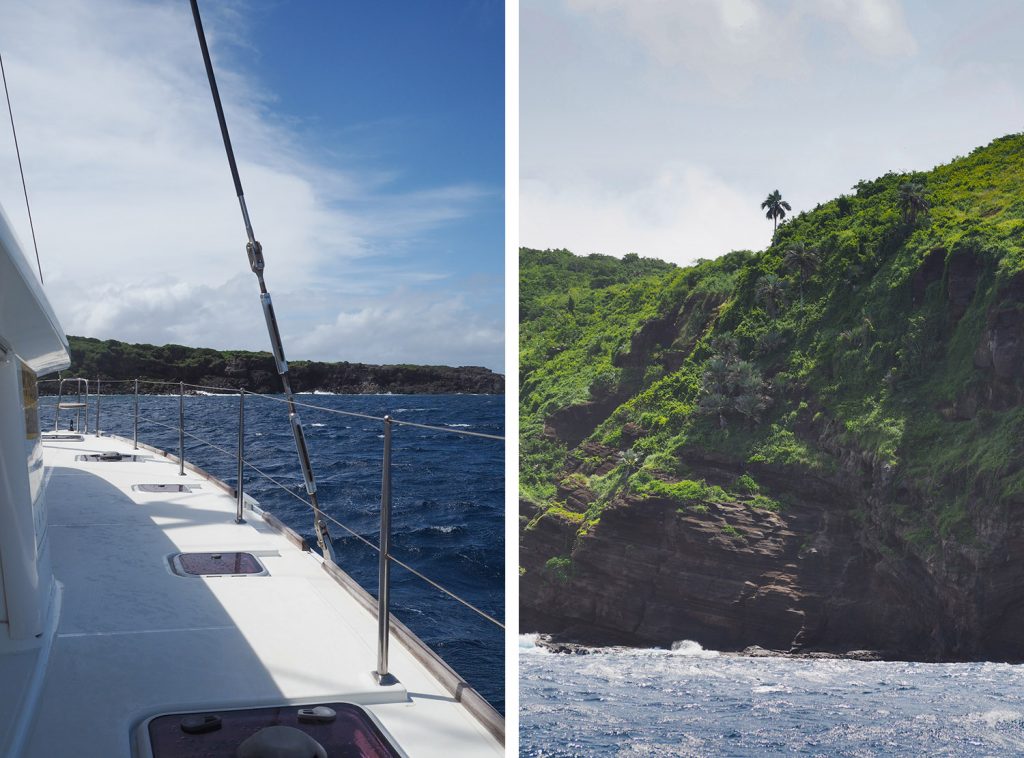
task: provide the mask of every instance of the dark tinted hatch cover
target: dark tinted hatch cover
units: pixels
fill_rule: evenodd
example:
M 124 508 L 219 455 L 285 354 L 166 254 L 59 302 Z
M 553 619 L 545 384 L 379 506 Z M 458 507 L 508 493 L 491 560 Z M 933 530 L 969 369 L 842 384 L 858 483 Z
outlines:
M 182 484 L 139 484 L 132 485 L 132 489 L 136 491 L 152 493 L 177 492 L 191 492 L 200 489 L 200 485 Z
M 128 454 L 122 454 L 112 451 L 108 452 L 77 455 L 75 461 L 102 462 L 139 462 L 149 460 L 150 456 L 146 455 Z
M 301 730 L 324 747 L 331 758 L 399 758 L 399 754 L 361 707 L 348 703 L 324 703 L 315 705 L 289 706 L 158 716 L 150 721 L 148 731 L 154 758 L 233 758 L 239 745 L 262 728 L 273 726 L 286 726 Z
M 172 557 L 172 565 L 177 573 L 185 575 L 224 575 L 257 574 L 264 573 L 264 568 L 252 554 L 243 552 L 211 552 L 207 553 L 182 553 Z

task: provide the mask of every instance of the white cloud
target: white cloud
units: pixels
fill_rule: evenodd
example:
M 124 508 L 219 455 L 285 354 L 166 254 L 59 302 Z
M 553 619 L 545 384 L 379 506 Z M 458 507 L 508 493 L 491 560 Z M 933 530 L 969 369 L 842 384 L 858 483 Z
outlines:
M 763 248 L 772 231 L 758 205 L 776 187 L 799 213 L 890 170 L 926 170 L 1004 134 L 1020 131 L 1024 122 L 1024 60 L 1014 46 L 1013 30 L 1024 24 L 1024 5 L 988 0 L 969 5 L 945 1 L 913 6 L 896 0 L 829 0 L 774 2 L 757 0 L 521 0 L 520 228 L 523 245 L 620 254 L 630 251 L 682 261 L 714 256 L 739 247 Z
M 545 247 L 557 244 L 579 253 L 601 253 L 617 255 L 633 252 L 682 264 L 701 258 L 711 258 L 733 249 L 761 249 L 770 238 L 770 225 L 737 224 L 736 219 L 750 217 L 762 198 L 741 192 L 707 171 L 698 167 L 677 165 L 662 168 L 655 174 L 632 186 L 618 186 L 613 190 L 599 183 L 575 184 L 566 191 L 537 180 L 523 180 L 520 217 L 528 221 L 521 235 L 523 245 Z
M 577 22 L 598 24 L 607 36 L 626 36 L 639 43 L 643 51 L 665 69 L 695 72 L 720 90 L 744 89 L 755 83 L 768 66 L 776 74 L 797 72 L 795 29 L 786 15 L 767 10 L 756 0 L 568 0 L 568 7 L 577 13 Z
M 21 144 L 48 293 L 68 333 L 156 342 L 167 340 L 217 347 L 266 347 L 266 338 L 244 250 L 245 237 L 187 3 L 122 0 L 19 0 L 5 3 L 0 36 Z M 404 261 L 395 252 L 417 245 L 417 236 L 473 212 L 492 191 L 466 184 L 432 187 L 408 194 L 394 190 L 395 167 L 380 166 L 358 171 L 328 168 L 305 152 L 287 121 L 274 115 L 272 95 L 234 65 L 226 44 L 246 45 L 244 25 L 217 23 L 238 10 L 211 3 L 205 21 L 254 228 L 267 256 L 267 282 L 276 299 L 284 333 L 305 333 L 333 320 L 334 311 L 302 308 L 305 299 L 329 302 L 327 288 L 368 261 L 402 281 L 404 268 L 416 266 L 413 276 L 423 276 L 422 262 Z M 24 243 L 30 243 L 9 129 L 0 129 L 0 198 Z M 318 358 L 348 358 L 342 342 Z M 413 346 L 396 331 L 395 350 Z M 290 300 L 300 307 L 291 311 L 281 305 Z M 371 290 L 394 283 L 362 284 Z
M 241 274 L 221 284 L 212 286 L 175 279 L 142 279 L 125 284 L 114 282 L 98 286 L 87 296 L 66 303 L 67 321 L 75 324 L 83 335 L 115 336 L 123 341 L 162 344 L 169 343 L 199 346 L 227 346 L 266 349 L 266 339 L 259 331 L 263 317 L 252 283 Z M 232 304 L 228 309 L 222 306 L 226 303 Z
M 807 67 L 804 37 L 821 32 L 808 24 L 808 19 L 818 19 L 834 26 L 871 55 L 887 56 L 913 54 L 917 44 L 906 24 L 899 0 L 822 0 L 813 2 L 769 3 L 762 0 L 564 0 L 579 24 L 595 24 L 613 47 L 615 37 L 631 39 L 662 68 L 662 85 L 673 88 L 673 78 L 693 72 L 719 92 L 738 94 L 764 82 L 766 75 L 776 81 L 780 78 L 802 79 Z
M 806 7 L 810 13 L 832 21 L 843 27 L 865 50 L 879 56 L 907 56 L 917 52 L 917 43 L 908 26 L 899 0 L 819 0 Z
M 331 324 L 320 325 L 310 333 L 296 338 L 293 353 L 307 355 L 319 355 L 330 351 L 333 345 L 345 344 L 354 361 L 389 363 L 408 363 L 501 366 L 504 341 L 502 324 L 482 317 L 459 295 L 443 298 L 425 297 L 405 288 L 399 288 L 369 302 L 363 301 L 340 310 Z

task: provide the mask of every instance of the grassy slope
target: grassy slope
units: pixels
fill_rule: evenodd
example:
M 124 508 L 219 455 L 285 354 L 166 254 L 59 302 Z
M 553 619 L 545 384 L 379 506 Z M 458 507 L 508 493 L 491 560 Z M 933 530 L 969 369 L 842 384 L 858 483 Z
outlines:
M 566 452 L 565 447 L 542 436 L 544 417 L 558 409 L 590 400 L 591 389 L 616 383 L 619 371 L 612 365 L 612 355 L 644 321 L 656 315 L 659 291 L 678 269 L 669 264 L 649 259 L 631 258 L 625 261 L 597 254 L 581 259 L 564 250 L 545 251 L 521 250 L 520 312 L 521 332 L 520 350 L 521 464 L 521 496 L 543 500 L 555 493 L 549 475 L 561 466 Z
M 624 450 L 622 427 L 631 421 L 645 432 L 631 447 L 639 455 L 605 476 L 583 477 L 594 492 L 609 492 L 609 482 L 660 495 L 670 486 L 683 504 L 697 502 L 701 481 L 689 482 L 676 454 L 690 446 L 720 452 L 738 461 L 758 461 L 825 473 L 837 463 L 807 431 L 831 423 L 841 442 L 889 465 L 894 473 L 934 492 L 925 511 L 893 502 L 893 516 L 920 530 L 922 544 L 951 536 L 969 540 L 965 502 L 980 493 L 994 503 L 1011 503 L 1024 498 L 1024 407 L 982 412 L 965 421 L 948 421 L 940 411 L 984 378 L 972 361 L 987 313 L 1010 277 L 1024 269 L 1024 136 L 1009 136 L 925 174 L 891 174 L 857 185 L 855 194 L 828 202 L 783 224 L 769 249 L 755 255 L 733 254 L 733 270 L 715 261 L 687 269 L 659 268 L 647 260 L 641 273 L 605 258 L 571 259 L 563 252 L 522 251 L 521 353 L 522 493 L 528 499 L 558 509 L 554 490 L 567 450 L 539 436 L 544 418 L 557 408 L 583 401 L 620 377 L 611 363 L 641 325 L 703 289 L 727 289 L 727 297 L 679 368 L 659 376 L 657 356 L 651 356 L 642 386 L 592 435 L 595 440 Z M 734 336 L 744 358 L 756 364 L 767 381 L 772 403 L 758 424 L 730 423 L 725 429 L 695 411 L 713 337 Z M 931 283 L 915 303 L 914 278 L 929 255 L 973 257 L 982 271 L 971 306 L 958 322 L 951 319 L 943 279 Z M 932 210 L 913 227 L 903 223 L 898 206 L 898 185 L 912 179 L 924 182 Z M 758 280 L 769 273 L 787 280 L 788 296 L 776 316 L 770 318 L 755 296 Z M 797 242 L 820 250 L 820 266 L 808 279 L 786 269 L 783 256 Z

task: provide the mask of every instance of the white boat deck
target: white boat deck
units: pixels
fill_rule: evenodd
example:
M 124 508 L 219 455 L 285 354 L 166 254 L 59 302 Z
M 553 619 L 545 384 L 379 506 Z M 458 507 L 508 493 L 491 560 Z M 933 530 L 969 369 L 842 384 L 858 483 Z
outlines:
M 87 435 L 82 442 L 45 441 L 46 465 L 52 472 L 47 491 L 50 546 L 56 578 L 63 586 L 59 623 L 24 756 L 133 756 L 133 733 L 143 720 L 155 714 L 298 703 L 346 701 L 364 705 L 393 744 L 410 756 L 496 756 L 504 753 L 500 744 L 408 649 L 392 636 L 389 668 L 401 684 L 382 687 L 375 682 L 377 618 L 326 572 L 317 556 L 301 550 L 256 513 L 246 510 L 246 524 L 234 524 L 235 499 L 193 471 L 179 477 L 177 463 L 117 439 Z M 269 573 L 265 576 L 184 577 L 173 574 L 168 557 L 179 552 L 237 552 L 255 553 Z M 77 462 L 75 455 L 109 451 L 152 456 L 144 462 Z M 132 490 L 132 484 L 197 484 L 196 492 L 151 494 Z M 11 655 L 0 680 L 24 679 L 34 654 L 24 659 Z

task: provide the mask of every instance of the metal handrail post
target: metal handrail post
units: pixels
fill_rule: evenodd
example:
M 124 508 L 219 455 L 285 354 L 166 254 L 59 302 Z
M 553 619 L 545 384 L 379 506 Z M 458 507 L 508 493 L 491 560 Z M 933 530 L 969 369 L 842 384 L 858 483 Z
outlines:
M 59 431 L 59 422 L 60 406 L 62 395 L 63 380 L 58 377 L 58 387 L 57 400 L 55 409 L 54 432 Z
M 100 399 L 101 393 L 101 380 L 97 377 L 96 392 L 96 411 L 95 436 L 100 437 L 100 409 L 101 403 Z
M 185 453 L 184 430 L 184 384 L 182 381 L 179 386 L 179 475 L 185 476 L 184 465 Z
M 378 630 L 378 663 L 375 675 L 379 684 L 386 685 L 395 683 L 396 679 L 388 672 L 388 653 L 390 626 L 389 598 L 390 592 L 390 553 L 391 487 L 391 446 L 392 418 L 387 414 L 384 418 L 384 446 L 382 466 L 381 517 L 379 544 Z
M 244 391 L 239 391 L 239 398 L 238 446 L 237 465 L 237 476 L 236 495 L 237 499 L 236 510 L 236 523 L 240 524 L 244 523 L 243 513 L 244 497 L 244 430 L 245 424 L 244 401 Z
M 89 383 L 87 379 L 80 381 L 78 385 L 79 389 L 79 399 L 80 401 L 81 385 L 81 381 L 84 381 L 85 385 L 84 429 L 83 426 L 83 417 L 82 408 L 77 409 L 77 425 L 79 430 L 84 434 L 88 434 L 88 425 L 89 415 L 88 411 L 89 391 Z
M 138 379 L 135 379 L 134 386 L 134 409 L 133 432 L 133 449 L 138 449 L 138 432 L 139 410 L 139 383 Z

